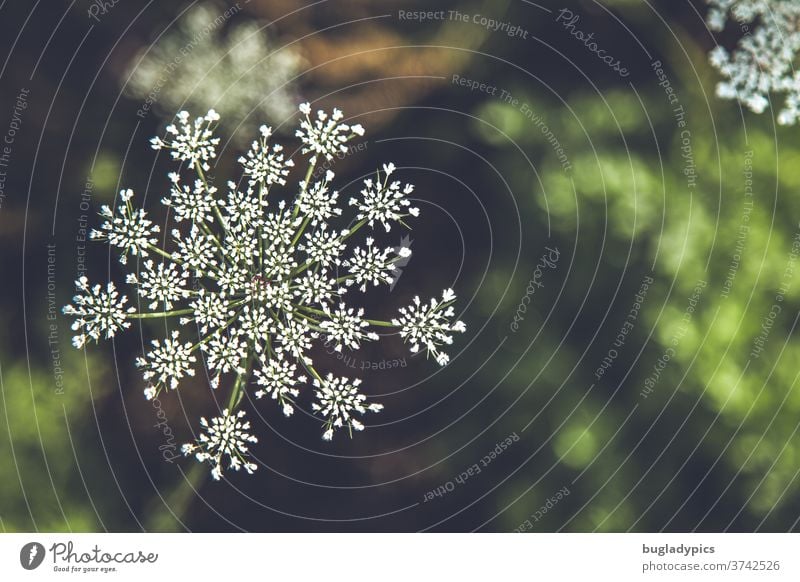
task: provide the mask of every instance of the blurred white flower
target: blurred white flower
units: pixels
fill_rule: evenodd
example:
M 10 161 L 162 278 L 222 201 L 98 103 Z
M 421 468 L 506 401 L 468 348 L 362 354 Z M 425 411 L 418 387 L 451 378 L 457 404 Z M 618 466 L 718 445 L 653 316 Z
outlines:
M 237 6 L 220 6 L 217 2 L 205 1 L 193 6 L 168 30 L 151 45 L 144 46 L 130 62 L 120 79 L 126 93 L 141 102 L 138 114 L 144 118 L 151 110 L 170 118 L 177 109 L 207 110 L 213 108 L 224 118 L 240 120 L 253 119 L 278 124 L 290 117 L 295 110 L 296 95 L 293 80 L 301 70 L 304 63 L 298 52 L 291 46 L 277 47 L 270 35 L 274 29 L 248 18 Z M 245 135 L 251 135 L 255 125 L 245 123 L 236 130 L 228 128 L 241 146 L 246 143 Z
M 741 26 L 748 25 L 732 52 L 719 45 L 710 53 L 710 63 L 721 72 L 726 79 L 717 84 L 717 93 L 721 98 L 737 100 L 755 113 L 762 113 L 770 103 L 769 94 L 785 94 L 784 104 L 777 117 L 779 123 L 785 125 L 796 123 L 800 114 L 800 71 L 795 71 L 796 56 L 800 50 L 800 3 L 788 1 L 742 0 L 707 0 L 710 6 L 706 21 L 712 30 L 722 31 L 731 18 Z

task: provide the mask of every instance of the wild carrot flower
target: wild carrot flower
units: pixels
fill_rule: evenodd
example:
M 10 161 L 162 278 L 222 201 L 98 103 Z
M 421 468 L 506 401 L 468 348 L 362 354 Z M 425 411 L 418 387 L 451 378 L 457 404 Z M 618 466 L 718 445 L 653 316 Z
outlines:
M 163 388 L 176 389 L 199 369 L 208 369 L 211 388 L 232 385 L 226 409 L 211 421 L 201 420 L 203 431 L 196 442 L 184 446 L 183 452 L 211 465 L 213 478 L 220 479 L 224 467 L 254 471 L 247 443 L 257 442 L 241 408 L 245 392 L 251 390 L 256 399 L 274 399 L 286 416 L 290 416 L 308 390 L 313 392 L 309 408 L 321 419 L 323 439 L 330 440 L 338 429 L 363 431 L 362 415 L 383 409 L 360 391 L 361 381 L 319 372 L 324 363 L 316 360 L 315 346 L 333 345 L 335 350 L 359 349 L 363 343 L 380 339 L 375 329 L 395 330 L 414 352 L 426 351 L 442 366 L 450 359 L 441 349 L 453 342 L 453 333 L 466 330 L 462 321 L 453 322 L 455 293 L 451 290 L 425 304 L 418 298 L 390 321 L 370 319 L 358 304 L 360 294 L 382 284 L 392 285 L 398 267 L 412 254 L 408 247 L 381 246 L 375 235 L 420 214 L 409 199 L 413 186 L 388 179 L 396 170 L 394 164 L 383 164 L 383 172 L 364 180 L 364 188 L 342 208 L 332 171 L 315 178 L 316 160 L 337 155 L 349 140 L 364 134 L 362 126 L 346 124 L 341 111 L 312 113 L 309 104 L 299 106 L 303 116 L 296 134 L 308 159 L 303 180 L 288 186 L 298 160 L 288 158 L 280 144 L 271 144 L 272 129 L 262 126 L 260 136 L 238 160 L 242 168 L 241 179 L 218 190 L 209 174 L 219 140 L 213 135 L 218 116 L 214 111 L 194 120 L 182 111 L 163 136 L 152 140 L 154 150 L 167 150 L 180 167 L 168 175 L 171 193 L 160 200 L 174 219 L 168 240 L 154 236 L 161 231 L 144 210 L 132 207 L 133 191 L 123 190 L 117 210 L 104 207 L 100 213 L 106 220 L 94 237 L 120 250 L 121 262 L 132 270 L 125 280 L 147 310 L 138 312 L 112 283 L 91 286 L 85 277 L 76 282 L 79 293 L 63 313 L 76 317 L 74 345 L 78 348 L 129 327 L 132 320 L 158 319 L 167 331 L 164 339 L 153 339 L 148 350 L 135 360 L 146 383 L 145 398 L 155 398 Z M 130 255 L 143 259 L 134 266 L 124 260 Z M 347 206 L 355 207 L 355 216 L 345 216 Z

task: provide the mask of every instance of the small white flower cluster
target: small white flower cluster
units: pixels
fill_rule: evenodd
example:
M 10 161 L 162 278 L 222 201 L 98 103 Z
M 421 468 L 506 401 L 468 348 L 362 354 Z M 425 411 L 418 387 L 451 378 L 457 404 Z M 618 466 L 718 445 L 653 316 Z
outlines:
M 191 124 L 188 111 L 181 111 L 176 117 L 179 125 L 172 124 L 166 127 L 167 133 L 171 135 L 166 142 L 161 137 L 154 137 L 151 141 L 153 149 L 170 149 L 173 159 L 187 162 L 192 166 L 199 165 L 205 172 L 211 168 L 207 161 L 216 158 L 216 148 L 219 143 L 219 138 L 213 137 L 213 130 L 220 117 L 216 111 L 212 109 L 203 117 L 197 118 Z
M 84 293 L 74 296 L 73 300 L 75 305 L 64 306 L 64 314 L 71 316 L 77 316 L 71 327 L 73 331 L 80 332 L 73 337 L 72 343 L 77 348 L 82 348 L 89 338 L 98 341 L 103 334 L 106 339 L 114 337 L 117 331 L 130 327 L 130 322 L 126 320 L 127 315 L 135 312 L 135 308 L 131 306 L 126 308 L 127 297 L 119 295 L 113 282 L 108 282 L 104 290 L 99 284 L 94 285 L 90 290 L 88 280 L 85 276 L 76 280 L 76 289 Z
M 383 182 L 378 172 L 375 183 L 370 178 L 364 181 L 365 188 L 361 190 L 362 200 L 352 197 L 348 203 L 352 206 L 356 206 L 358 211 L 357 219 L 368 221 L 369 226 L 373 228 L 375 220 L 379 220 L 387 232 L 391 231 L 391 222 L 398 222 L 403 223 L 402 219 L 410 215 L 415 217 L 419 216 L 419 209 L 411 206 L 411 201 L 406 197 L 413 192 L 413 185 L 407 184 L 401 188 L 401 181 L 388 182 L 390 176 L 396 169 L 393 163 L 383 164 L 384 176 Z
M 361 383 L 360 379 L 337 378 L 329 373 L 324 381 L 318 379 L 314 379 L 314 385 L 317 389 L 315 393 L 318 402 L 312 403 L 312 410 L 320 413 L 326 418 L 325 429 L 322 439 L 327 440 L 332 440 L 334 429 L 347 426 L 351 433 L 353 429 L 360 431 L 364 429 L 364 425 L 352 416 L 354 411 L 363 414 L 368 410 L 372 412 L 378 412 L 383 409 L 383 405 L 375 403 L 364 406 L 367 397 L 357 391 Z
M 743 0 L 707 0 L 710 6 L 706 21 L 712 30 L 723 31 L 730 16 L 741 25 L 747 24 L 748 28 L 732 52 L 719 45 L 710 54 L 710 61 L 727 79 L 717 84 L 717 95 L 723 98 L 737 100 L 756 113 L 762 113 L 769 104 L 769 93 L 786 95 L 784 105 L 777 118 L 780 124 L 787 125 L 796 123 L 800 114 L 800 71 L 796 71 L 794 66 L 800 46 L 800 3 L 789 1 Z
M 195 372 L 192 366 L 197 362 L 196 358 L 192 353 L 192 345 L 189 341 L 182 344 L 178 341 L 179 331 L 173 330 L 170 338 L 166 338 L 162 344 L 157 338 L 151 341 L 153 348 L 148 355 L 149 361 L 141 357 L 136 359 L 136 366 L 146 369 L 143 375 L 144 380 L 151 383 L 149 388 L 145 390 L 145 394 L 148 399 L 152 399 L 157 395 L 153 385 L 169 385 L 171 389 L 176 389 L 179 383 L 179 379 L 185 376 L 194 376 Z
M 90 230 L 90 238 L 96 240 L 107 240 L 109 244 L 123 250 L 120 259 L 121 264 L 126 264 L 128 251 L 135 256 L 148 256 L 147 248 L 154 246 L 158 240 L 155 235 L 160 231 L 160 227 L 147 218 L 144 209 L 134 210 L 130 202 L 134 195 L 132 190 L 127 189 L 120 192 L 120 198 L 123 203 L 115 214 L 108 205 L 102 205 L 100 215 L 108 220 L 101 225 L 101 230 L 94 229 Z
M 245 458 L 248 453 L 248 443 L 257 443 L 259 439 L 245 431 L 250 431 L 250 422 L 240 420 L 245 416 L 245 412 L 241 410 L 233 415 L 226 408 L 221 416 L 212 418 L 210 424 L 205 417 L 201 417 L 200 422 L 205 431 L 200 434 L 198 441 L 194 444 L 186 444 L 182 445 L 182 451 L 185 456 L 192 455 L 200 462 L 210 462 L 212 466 L 211 475 L 215 480 L 219 480 L 222 475 L 223 456 L 227 456 L 229 460 L 229 468 L 237 471 L 243 467 L 250 475 L 257 469 L 256 465 Z
M 350 125 L 340 122 L 343 118 L 342 110 L 334 109 L 331 116 L 322 110 L 318 110 L 315 119 L 311 119 L 311 104 L 305 103 L 300 105 L 300 111 L 305 115 L 305 119 L 301 121 L 300 128 L 296 131 L 296 135 L 303 143 L 302 153 L 312 153 L 311 164 L 316 163 L 317 155 L 321 155 L 328 161 L 332 160 L 335 155 L 347 152 L 346 142 L 354 136 L 364 136 L 364 129 L 360 124 Z
M 449 355 L 438 350 L 439 346 L 453 344 L 452 332 L 465 332 L 465 324 L 461 321 L 450 323 L 454 313 L 453 304 L 456 296 L 451 288 L 443 292 L 441 302 L 432 297 L 429 304 L 423 304 L 418 296 L 415 296 L 413 305 L 399 309 L 400 317 L 391 320 L 392 324 L 400 328 L 400 335 L 406 340 L 411 342 L 411 352 L 417 353 L 422 345 L 435 359 L 442 367 L 449 362 Z
M 283 185 L 287 184 L 285 178 L 289 173 L 294 164 L 293 160 L 284 160 L 283 147 L 279 144 L 274 144 L 270 150 L 267 143 L 272 134 L 272 128 L 262 124 L 259 129 L 261 136 L 260 141 L 253 141 L 250 149 L 245 156 L 240 157 L 238 161 L 243 166 L 244 172 L 254 184 L 264 184 L 268 186 L 276 183 Z
M 299 106 L 304 116 L 297 134 L 311 160 L 292 197 L 280 198 L 279 188 L 286 186 L 295 165 L 279 144 L 270 144 L 271 128 L 261 127 L 261 136 L 239 160 L 243 171 L 239 182 L 229 182 L 224 198 L 207 175 L 219 140 L 212 135 L 218 117 L 213 111 L 193 121 L 182 111 L 167 129 L 167 137 L 152 139 L 154 149 L 167 149 L 188 176 L 170 172 L 171 192 L 161 200 L 174 219 L 171 245 L 153 235 L 159 231 L 143 210 L 133 209 L 131 190 L 121 192 L 122 207 L 115 213 L 105 206 L 100 214 L 108 220 L 94 236 L 119 249 L 123 265 L 128 254 L 143 258 L 125 279 L 150 311 L 136 312 L 111 284 L 91 287 L 85 277 L 76 283 L 80 292 L 63 312 L 77 317 L 73 327 L 80 333 L 73 339 L 76 348 L 130 326 L 130 320 L 159 319 L 168 330 L 166 338 L 152 340 L 150 350 L 135 360 L 147 384 L 144 395 L 151 400 L 165 387 L 175 389 L 201 365 L 209 371 L 211 387 L 217 388 L 225 376 L 234 380 L 227 411 L 209 423 L 202 421 L 206 431 L 195 444 L 186 445 L 183 451 L 211 464 L 215 479 L 221 476 L 223 454 L 230 458 L 230 468 L 251 471 L 256 467 L 245 460 L 248 442 L 256 441 L 243 431 L 249 427 L 238 408 L 252 378 L 255 399 L 269 397 L 277 402 L 286 416 L 292 415 L 304 386 L 312 379 L 315 397 L 311 408 L 323 421 L 323 439 L 331 440 L 336 429 L 364 430 L 356 416 L 383 409 L 358 391 L 361 381 L 321 374 L 312 355 L 322 342 L 338 351 L 359 349 L 363 342 L 380 340 L 374 326 L 397 329 L 414 353 L 426 349 L 441 366 L 450 360 L 440 347 L 453 342 L 452 333 L 466 330 L 462 321 L 453 323 L 455 294 L 447 289 L 442 298 L 423 305 L 418 297 L 391 322 L 368 319 L 363 308 L 350 305 L 352 290 L 394 283 L 397 262 L 407 259 L 411 249 L 378 246 L 374 231 L 380 224 L 382 231 L 419 213 L 407 198 L 414 187 L 388 181 L 396 166 L 387 163 L 375 181 L 366 179 L 360 196 L 349 201 L 357 210 L 355 217 L 345 218 L 330 171 L 315 180 L 313 171 L 319 155 L 330 160 L 350 138 L 364 134 L 361 126 L 342 123 L 343 115 L 337 109 L 330 115 L 319 111 L 312 122 L 309 104 Z M 357 233 L 370 230 L 359 245 Z

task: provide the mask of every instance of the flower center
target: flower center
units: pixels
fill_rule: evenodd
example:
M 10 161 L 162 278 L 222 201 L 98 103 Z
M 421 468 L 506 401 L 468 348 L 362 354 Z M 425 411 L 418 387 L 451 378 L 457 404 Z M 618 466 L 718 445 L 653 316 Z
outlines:
M 251 280 L 251 284 L 254 288 L 257 286 L 264 289 L 270 285 L 270 281 L 263 276 L 257 273 Z

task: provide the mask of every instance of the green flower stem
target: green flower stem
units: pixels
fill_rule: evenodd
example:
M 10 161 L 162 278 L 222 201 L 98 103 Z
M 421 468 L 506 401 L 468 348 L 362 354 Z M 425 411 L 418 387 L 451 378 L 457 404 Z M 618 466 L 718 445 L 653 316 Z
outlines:
M 308 187 L 316 165 L 317 160 L 317 156 L 315 154 L 313 163 L 310 163 L 308 169 L 304 178 L 304 185 L 303 189 L 306 190 Z
M 262 233 L 260 225 L 256 234 L 258 238 L 258 247 L 259 253 L 258 268 L 258 272 L 261 272 L 263 269 L 263 238 Z M 263 204 L 264 186 L 262 182 L 259 186 L 259 210 L 263 209 Z
M 365 319 L 365 321 L 373 325 L 384 327 L 397 327 L 390 322 L 378 320 Z M 323 311 L 306 306 L 297 306 L 300 310 L 304 310 L 323 316 L 327 315 Z
M 309 262 L 302 265 L 301 264 L 298 268 L 292 272 L 292 278 L 293 278 L 300 274 L 312 265 L 313 264 Z
M 365 321 L 372 325 L 383 327 L 396 327 L 396 325 L 390 322 L 378 320 L 365 319 L 364 322 Z
M 243 393 L 243 388 L 246 383 L 251 371 L 252 353 L 248 357 L 245 364 L 245 371 L 237 375 L 232 392 L 229 398 L 227 407 L 231 415 L 236 408 L 237 408 L 242 399 Z
M 319 381 L 321 385 L 325 383 L 324 382 L 319 374 L 313 366 L 313 365 L 304 364 L 304 367 Z
M 316 165 L 316 160 L 317 156 L 314 156 L 314 162 L 309 164 L 308 169 L 304 178 L 303 185 L 301 191 L 305 191 L 307 190 Z M 292 215 L 293 218 L 296 218 L 299 212 L 299 205 L 296 203 Z
M 356 225 L 352 228 L 351 228 L 347 234 L 342 237 L 343 241 L 348 239 L 348 238 L 354 234 L 362 227 L 367 223 L 367 219 L 363 219 L 356 223 Z
M 291 246 L 294 247 L 303 233 L 310 221 L 310 217 L 306 217 L 306 218 L 301 225 L 291 243 Z
M 211 230 L 203 220 L 200 224 L 202 229 L 206 235 L 210 237 L 221 252 L 223 260 L 226 260 L 226 256 L 222 244 L 219 239 Z M 209 188 L 207 180 L 199 162 L 194 162 L 194 168 L 201 179 L 207 192 L 208 192 Z M 213 210 L 223 232 L 227 232 L 222 216 L 217 205 L 213 204 Z
M 213 336 L 214 338 L 213 334 L 208 334 L 201 340 L 190 348 L 190 353 L 194 353 L 196 351 L 204 344 L 208 342 Z M 229 325 L 229 323 L 225 326 Z
M 169 485 L 165 492 L 152 498 L 147 504 L 145 514 L 147 519 L 145 529 L 150 532 L 177 532 L 184 531 L 186 526 L 184 520 L 192 505 L 199 496 L 197 492 L 207 479 L 209 473 L 205 464 L 193 463 L 185 472 L 180 474 L 173 484 Z
M 201 340 L 196 344 L 190 348 L 190 352 L 193 353 L 212 338 L 215 334 L 208 334 Z M 224 325 L 217 330 L 217 334 L 223 331 L 229 327 L 239 316 L 241 309 L 234 314 L 232 318 L 227 321 Z M 246 303 L 246 300 L 242 300 L 231 304 L 230 307 L 239 307 Z
M 326 331 L 320 326 L 320 322 L 312 317 L 303 313 L 297 312 L 297 315 L 301 317 L 310 322 L 309 327 L 314 330 L 323 333 Z
M 152 251 L 182 266 L 183 262 L 174 257 L 169 253 L 154 245 L 148 243 L 147 248 Z
M 169 317 L 192 314 L 194 311 L 191 307 L 186 309 L 161 312 L 140 313 L 126 314 L 126 319 L 152 319 L 156 318 Z
M 195 161 L 194 164 L 195 171 L 196 171 L 204 185 L 205 190 L 208 192 L 209 189 L 207 180 L 199 161 Z M 213 207 L 214 213 L 222 228 L 224 232 L 227 232 L 223 218 L 219 210 L 218 205 L 214 204 Z
M 404 257 L 398 254 L 387 262 L 392 263 L 394 263 L 400 261 L 400 260 L 410 258 L 408 257 Z
M 274 353 L 272 347 L 271 336 L 272 335 L 268 333 L 266 336 L 265 341 L 267 349 L 267 352 L 270 358 L 274 357 Z
M 306 305 L 295 305 L 296 310 L 297 309 L 304 310 L 318 315 L 325 316 L 327 315 L 324 311 L 313 308 Z
M 205 222 L 201 222 L 201 227 L 204 233 L 211 238 L 220 251 L 224 250 L 221 243 L 218 238 L 211 230 Z M 224 258 L 224 252 L 223 255 Z
M 309 315 L 295 311 L 296 314 L 313 323 L 318 324 L 320 323 L 320 321 Z

